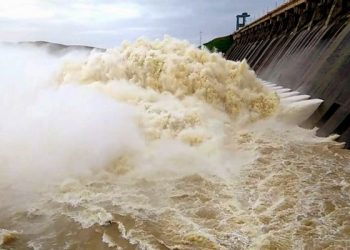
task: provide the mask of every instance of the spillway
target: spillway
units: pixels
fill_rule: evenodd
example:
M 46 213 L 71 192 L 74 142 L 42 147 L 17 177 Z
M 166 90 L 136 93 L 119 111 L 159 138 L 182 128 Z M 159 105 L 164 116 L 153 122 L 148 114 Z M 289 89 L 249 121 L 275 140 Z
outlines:
M 246 59 L 259 76 L 265 80 L 276 83 L 312 97 L 323 99 L 323 103 L 319 108 L 308 120 L 304 122 L 303 126 L 309 128 L 317 127 L 319 136 L 327 136 L 334 133 L 340 135 L 339 141 L 346 141 L 349 148 L 350 138 L 350 27 L 349 21 L 350 13 L 349 1 L 328 0 L 322 1 L 295 0 L 286 3 L 233 34 L 233 44 L 224 56 L 231 60 L 241 60 Z

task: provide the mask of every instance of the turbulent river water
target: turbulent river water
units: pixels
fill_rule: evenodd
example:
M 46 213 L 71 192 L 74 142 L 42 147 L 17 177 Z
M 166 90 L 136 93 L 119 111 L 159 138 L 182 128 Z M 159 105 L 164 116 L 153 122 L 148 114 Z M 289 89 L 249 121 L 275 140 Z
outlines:
M 188 43 L 167 37 L 162 40 L 150 41 L 142 39 L 105 51 L 72 51 L 53 53 L 48 50 L 27 46 L 1 46 L 0 73 L 0 248 L 7 249 L 350 249 L 350 152 L 334 141 L 335 137 L 317 138 L 314 131 L 297 127 L 320 105 L 320 100 L 308 100 L 294 92 L 274 87 L 257 78 L 246 62 L 226 61 L 221 55 L 198 49 Z

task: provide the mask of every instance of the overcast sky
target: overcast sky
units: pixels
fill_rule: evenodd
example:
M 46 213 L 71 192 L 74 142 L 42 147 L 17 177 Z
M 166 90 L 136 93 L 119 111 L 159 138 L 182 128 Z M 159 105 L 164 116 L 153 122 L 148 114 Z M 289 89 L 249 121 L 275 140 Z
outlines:
M 0 0 L 0 41 L 31 41 L 42 40 L 67 44 L 79 44 L 103 47 L 111 47 L 119 45 L 124 40 L 132 41 L 141 36 L 152 38 L 161 38 L 166 34 L 182 39 L 186 39 L 195 44 L 199 44 L 199 32 L 203 31 L 203 41 L 207 41 L 218 36 L 222 36 L 232 33 L 235 28 L 235 16 L 243 12 L 248 12 L 253 17 L 259 17 L 285 0 L 159 0 L 29 0 Z

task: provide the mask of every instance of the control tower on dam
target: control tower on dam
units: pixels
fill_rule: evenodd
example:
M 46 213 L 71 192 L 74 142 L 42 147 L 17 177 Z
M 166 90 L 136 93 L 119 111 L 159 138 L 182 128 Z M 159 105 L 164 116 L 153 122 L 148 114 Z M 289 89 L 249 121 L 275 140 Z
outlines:
M 350 0 L 292 0 L 282 5 L 232 34 L 233 43 L 229 50 L 225 53 L 225 57 L 230 60 L 241 60 L 246 59 L 251 67 L 256 71 L 259 77 L 267 81 L 275 83 L 315 98 L 324 99 L 323 103 L 313 115 L 301 125 L 308 128 L 318 127 L 317 135 L 322 136 L 327 136 L 333 133 L 341 135 L 338 140 L 347 142 L 347 147 L 350 147 Z

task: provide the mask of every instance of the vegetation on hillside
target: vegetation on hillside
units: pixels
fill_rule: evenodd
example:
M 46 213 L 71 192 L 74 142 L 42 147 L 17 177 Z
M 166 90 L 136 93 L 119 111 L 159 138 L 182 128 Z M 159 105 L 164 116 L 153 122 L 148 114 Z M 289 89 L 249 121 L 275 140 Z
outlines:
M 230 48 L 233 43 L 233 40 L 232 35 L 229 35 L 227 36 L 216 38 L 204 44 L 203 45 L 211 51 L 216 51 L 224 53 Z

